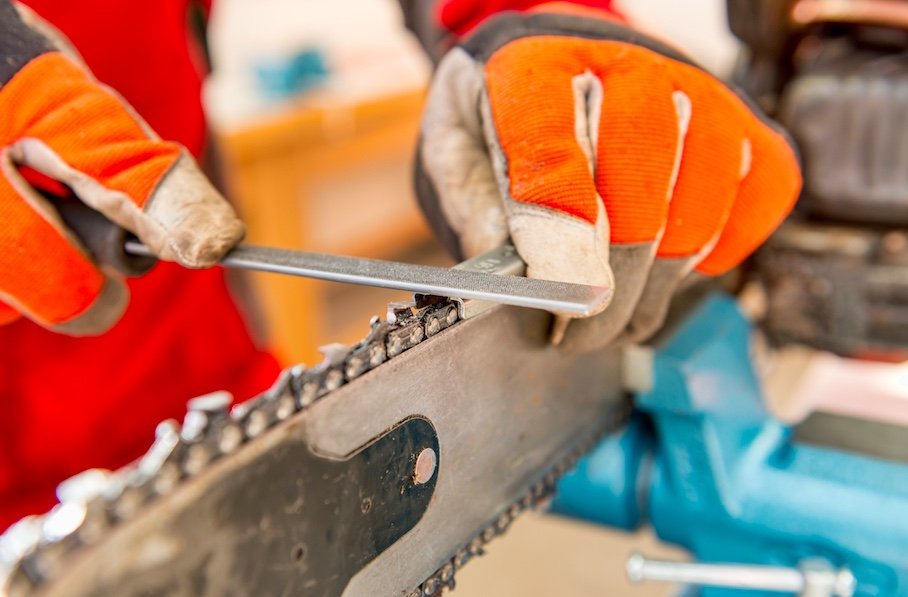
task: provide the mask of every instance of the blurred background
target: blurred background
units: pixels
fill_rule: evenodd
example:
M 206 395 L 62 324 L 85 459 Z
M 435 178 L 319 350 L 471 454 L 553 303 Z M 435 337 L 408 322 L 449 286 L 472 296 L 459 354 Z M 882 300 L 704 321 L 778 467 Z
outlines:
M 249 226 L 249 242 L 315 251 L 434 264 L 452 263 L 435 243 L 418 210 L 411 188 L 411 163 L 424 94 L 432 67 L 402 24 L 396 0 L 219 0 L 211 25 L 209 41 L 213 71 L 204 94 L 225 185 Z M 684 554 L 658 545 L 649 534 L 625 535 L 546 516 L 527 515 L 458 577 L 457 596 L 504 595 L 652 596 L 673 594 L 673 587 L 654 585 L 630 587 L 622 570 L 626 556 L 636 549 L 649 555 L 680 559 Z M 260 338 L 273 347 L 285 363 L 319 361 L 318 346 L 332 342 L 353 343 L 366 333 L 370 316 L 383 314 L 388 301 L 410 298 L 404 294 L 262 274 L 249 277 Z M 681 47 L 706 67 L 720 74 L 729 72 L 737 47 L 726 26 L 724 0 L 627 0 L 617 3 L 635 24 Z
M 344 254 L 444 264 L 448 258 L 437 249 L 418 210 L 411 189 L 411 165 L 423 97 L 432 67 L 402 24 L 397 0 L 220 0 L 213 16 L 209 38 L 213 73 L 206 86 L 205 99 L 226 185 L 248 224 L 250 242 Z M 256 276 L 254 282 L 264 315 L 264 333 L 286 361 L 317 360 L 316 347 L 327 342 L 356 340 L 365 333 L 369 312 L 383 312 L 387 300 L 403 296 L 272 276 Z M 704 65 L 718 72 L 727 71 L 735 57 L 735 43 L 727 29 L 723 0 L 696 0 L 680 3 L 669 0 L 627 0 L 619 5 L 637 25 L 684 48 Z

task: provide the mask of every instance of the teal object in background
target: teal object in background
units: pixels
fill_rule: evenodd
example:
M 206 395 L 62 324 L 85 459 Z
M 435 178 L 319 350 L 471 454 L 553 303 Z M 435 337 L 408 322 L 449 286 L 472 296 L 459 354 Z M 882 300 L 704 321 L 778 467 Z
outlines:
M 708 298 L 667 341 L 656 349 L 653 390 L 636 397 L 637 414 L 621 434 L 608 438 L 579 463 L 578 468 L 562 480 L 552 508 L 556 513 L 630 530 L 648 522 L 662 540 L 684 547 L 701 562 L 796 567 L 808 558 L 821 558 L 836 568 L 847 567 L 857 579 L 855 595 L 870 597 L 908 596 L 908 464 L 795 442 L 792 429 L 775 420 L 764 408 L 758 379 L 751 365 L 750 344 L 753 330 L 732 298 L 719 295 Z M 697 594 L 707 597 L 771 597 L 781 593 L 750 590 L 704 587 Z
M 253 70 L 258 87 L 264 96 L 273 99 L 281 99 L 291 97 L 324 83 L 330 75 L 326 59 L 322 51 L 317 48 L 305 48 L 291 55 L 272 59 L 258 61 L 254 66 Z

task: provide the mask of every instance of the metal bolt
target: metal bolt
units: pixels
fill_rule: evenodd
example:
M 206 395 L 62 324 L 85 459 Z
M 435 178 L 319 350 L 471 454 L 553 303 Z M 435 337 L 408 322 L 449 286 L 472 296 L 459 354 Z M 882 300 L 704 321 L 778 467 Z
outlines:
M 546 486 L 544 481 L 538 481 L 531 489 L 531 493 L 534 499 L 533 502 L 534 503 L 543 496 L 546 492 Z
M 540 512 L 546 512 L 550 510 L 553 500 L 553 494 L 550 492 L 545 495 L 539 498 L 536 502 L 533 507 L 535 511 Z
M 178 467 L 175 463 L 170 462 L 162 465 L 154 479 L 153 486 L 154 491 L 159 495 L 165 495 L 174 489 L 180 479 L 180 471 Z
M 276 415 L 279 420 L 285 420 L 293 414 L 295 410 L 295 405 L 293 395 L 284 395 L 279 399 L 279 403 L 276 411 Z
M 370 347 L 370 363 L 373 367 L 378 365 L 385 361 L 386 355 L 385 347 L 380 344 L 376 344 Z
M 454 559 L 454 564 L 457 569 L 461 569 L 471 558 L 470 552 L 466 549 L 462 549 L 458 551 Z
M 424 583 L 423 588 L 423 592 L 428 596 L 434 595 L 440 587 L 440 583 L 438 579 L 434 578 L 430 578 Z
M 317 396 L 318 387 L 316 382 L 311 382 L 311 381 L 304 384 L 300 393 L 300 406 L 303 408 L 307 407 L 313 403 Z
M 140 491 L 135 488 L 127 487 L 123 491 L 115 500 L 113 506 L 114 515 L 121 520 L 128 519 L 137 511 L 143 500 Z
M 450 308 L 446 316 L 446 320 L 448 325 L 452 325 L 457 321 L 458 317 L 457 308 Z
M 799 597 L 851 597 L 856 589 L 856 580 L 853 574 L 846 568 L 835 569 L 828 561 L 818 558 L 808 558 L 799 563 L 798 569 L 804 577 L 804 586 Z
M 436 470 L 437 464 L 437 453 L 431 448 L 424 448 L 417 457 L 414 468 L 413 482 L 418 485 L 424 484 L 431 480 Z
M 495 524 L 496 528 L 499 533 L 506 531 L 511 522 L 510 517 L 506 514 L 502 514 L 498 519 Z
M 395 356 L 401 353 L 403 349 L 403 340 L 400 336 L 394 335 L 389 342 L 388 350 L 387 351 L 390 356 Z
M 243 438 L 243 434 L 241 430 L 238 426 L 231 424 L 225 426 L 221 429 L 218 447 L 224 453 L 229 453 L 235 450 L 242 442 Z
M 352 379 L 360 375 L 366 369 L 364 359 L 359 356 L 354 356 L 349 359 L 345 369 L 345 374 L 348 379 Z
M 267 417 L 262 411 L 252 411 L 249 416 L 246 422 L 246 434 L 250 437 L 256 437 L 262 433 L 267 427 L 268 422 Z
M 446 583 L 450 582 L 454 575 L 454 566 L 452 563 L 448 563 L 441 569 L 440 576 L 442 581 Z
M 199 473 L 211 459 L 211 455 L 208 447 L 204 444 L 194 444 L 189 450 L 183 466 L 185 471 L 189 475 L 194 475 Z
M 433 316 L 428 319 L 426 326 L 426 335 L 431 336 L 437 333 L 441 330 L 441 323 L 437 316 Z
M 473 539 L 469 545 L 468 549 L 471 556 L 480 556 L 484 554 L 483 541 L 481 537 L 476 537 L 478 538 Z
M 84 543 L 92 543 L 98 540 L 103 534 L 108 524 L 108 517 L 101 499 L 97 499 L 85 504 L 86 505 L 86 515 L 78 531 L 79 540 Z
M 495 526 L 489 526 L 484 529 L 481 534 L 481 539 L 482 537 L 483 542 L 487 543 L 491 541 L 496 535 L 496 530 Z
M 333 391 L 340 387 L 343 383 L 344 379 L 343 373 L 339 370 L 335 369 L 331 369 L 327 374 L 325 380 L 325 386 L 328 391 Z

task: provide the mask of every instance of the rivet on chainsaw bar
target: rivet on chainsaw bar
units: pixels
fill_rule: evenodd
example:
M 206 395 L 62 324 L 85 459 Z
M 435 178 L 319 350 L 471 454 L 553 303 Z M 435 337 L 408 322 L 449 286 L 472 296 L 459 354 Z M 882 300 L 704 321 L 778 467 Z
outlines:
M 435 452 L 432 448 L 425 448 L 419 454 L 416 459 L 414 470 L 413 480 L 415 484 L 419 485 L 427 483 L 434 475 L 437 464 L 437 456 Z

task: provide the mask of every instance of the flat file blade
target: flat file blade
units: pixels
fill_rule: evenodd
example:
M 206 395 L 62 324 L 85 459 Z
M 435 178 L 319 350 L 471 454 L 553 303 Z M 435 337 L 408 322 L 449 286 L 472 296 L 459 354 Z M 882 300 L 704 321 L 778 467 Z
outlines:
M 308 252 L 243 244 L 231 250 L 220 263 L 224 266 L 339 282 L 371 286 L 450 298 L 473 299 L 521 307 L 525 307 L 581 317 L 596 314 L 607 306 L 612 296 L 612 288 L 492 274 L 473 270 L 455 269 L 364 258 Z M 151 256 L 150 250 L 139 242 L 129 241 L 125 246 L 127 252 L 134 255 Z M 470 261 L 482 262 L 482 256 Z

